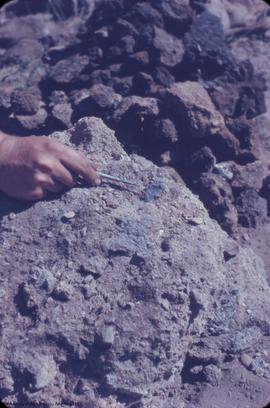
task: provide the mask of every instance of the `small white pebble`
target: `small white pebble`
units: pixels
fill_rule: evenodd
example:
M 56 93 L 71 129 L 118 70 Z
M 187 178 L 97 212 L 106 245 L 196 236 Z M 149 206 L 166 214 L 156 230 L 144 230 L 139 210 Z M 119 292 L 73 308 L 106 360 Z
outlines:
M 12 220 L 16 218 L 16 214 L 12 212 L 11 212 L 8 217 L 10 221 L 11 220 Z
M 64 213 L 63 216 L 64 218 L 69 220 L 70 219 L 74 218 L 76 214 L 74 211 L 68 211 Z

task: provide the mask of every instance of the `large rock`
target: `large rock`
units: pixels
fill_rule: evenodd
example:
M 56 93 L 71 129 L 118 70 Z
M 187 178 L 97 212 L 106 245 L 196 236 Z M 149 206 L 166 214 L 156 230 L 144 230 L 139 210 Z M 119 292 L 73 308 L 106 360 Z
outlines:
M 238 210 L 239 219 L 239 223 L 245 227 L 251 227 L 255 228 L 258 224 L 259 225 L 266 223 L 267 216 L 268 210 L 267 201 L 264 197 L 263 199 L 254 188 L 246 188 L 240 193 L 236 200 L 236 206 Z
M 189 0 L 167 0 L 159 2 L 152 0 L 153 5 L 160 10 L 166 23 L 169 30 L 174 32 L 179 35 L 186 31 L 191 22 L 192 22 L 193 12 L 189 4 Z
M 211 80 L 213 78 L 226 73 L 229 75 L 238 73 L 238 68 L 236 63 L 226 44 L 223 28 L 220 19 L 212 14 L 208 11 L 203 11 L 194 21 L 189 32 L 185 36 L 186 59 L 191 73 L 193 72 L 195 76 Z
M 173 67 L 177 64 L 181 64 L 184 54 L 184 48 L 182 40 L 174 36 L 169 34 L 164 30 L 155 26 L 154 30 L 155 34 L 154 41 L 154 49 L 157 53 L 158 58 L 160 63 L 168 67 Z
M 237 249 L 235 244 L 208 215 L 201 203 L 181 182 L 176 182 L 166 169 L 159 169 L 150 162 L 136 155 L 129 157 L 124 151 L 111 130 L 106 127 L 100 119 L 86 118 L 80 120 L 70 132 L 56 133 L 52 136 L 70 145 L 72 139 L 77 147 L 94 156 L 100 171 L 128 179 L 137 185 L 131 186 L 119 183 L 103 183 L 100 187 L 90 188 L 81 186 L 49 200 L 26 205 L 1 197 L 0 260 L 1 280 L 0 297 L 1 319 L 0 372 L 7 380 L 0 379 L 0 397 L 6 404 L 43 402 L 64 405 L 69 401 L 82 403 L 86 397 L 91 407 L 90 395 L 120 395 L 125 406 L 141 398 L 149 402 L 154 397 L 155 407 L 166 407 L 168 396 L 173 394 L 176 406 L 181 406 L 184 393 L 181 382 L 192 383 L 199 366 L 203 366 L 202 381 L 218 384 L 220 378 L 222 362 L 230 369 L 231 356 L 235 356 L 262 340 L 270 331 L 269 306 L 269 291 L 262 262 L 249 250 Z M 197 347 L 199 339 L 203 339 L 201 349 Z
M 137 96 L 131 96 L 123 99 L 119 106 L 115 111 L 113 115 L 113 119 L 114 119 L 116 123 L 124 119 L 128 114 L 130 115 L 137 116 L 141 118 L 149 117 L 158 116 L 159 112 L 158 100 L 155 98 L 145 97 L 145 98 Z
M 50 67 L 50 72 L 49 77 L 55 82 L 61 84 L 66 84 L 77 79 L 84 68 L 86 68 L 89 63 L 89 57 L 85 55 L 79 55 L 77 54 L 62 60 L 58 62 L 52 67 Z
M 182 118 L 189 131 L 191 136 L 196 138 L 200 138 L 219 133 L 224 129 L 224 120 L 221 114 L 217 111 L 206 90 L 198 82 L 186 81 L 187 82 L 173 84 L 169 89 L 163 91 L 163 98 L 164 104 L 168 109 L 173 111 Z
M 217 220 L 224 229 L 231 234 L 236 233 L 237 221 L 237 212 L 233 204 L 233 192 L 228 179 L 224 177 L 224 173 L 218 172 L 216 173 L 202 173 L 198 179 L 194 183 L 195 191 L 199 194 L 200 198 L 209 211 L 210 216 Z

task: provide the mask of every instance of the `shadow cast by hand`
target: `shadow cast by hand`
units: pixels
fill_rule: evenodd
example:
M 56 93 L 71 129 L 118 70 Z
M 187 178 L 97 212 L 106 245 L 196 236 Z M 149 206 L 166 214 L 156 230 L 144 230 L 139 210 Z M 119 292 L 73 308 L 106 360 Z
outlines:
M 9 197 L 2 193 L 0 193 L 0 220 L 5 216 L 11 213 L 13 213 L 17 214 L 28 209 L 29 208 L 33 205 L 33 202 L 27 202 L 14 199 Z

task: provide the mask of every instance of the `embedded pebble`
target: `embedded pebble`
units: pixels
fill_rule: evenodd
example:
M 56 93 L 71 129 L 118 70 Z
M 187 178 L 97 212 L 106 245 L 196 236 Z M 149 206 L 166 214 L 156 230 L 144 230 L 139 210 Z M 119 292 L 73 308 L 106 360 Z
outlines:
M 251 367 L 252 363 L 252 361 L 253 361 L 251 356 L 245 353 L 243 353 L 242 355 L 241 353 L 240 359 L 241 363 L 248 369 Z
M 70 300 L 73 292 L 73 288 L 68 284 L 65 282 L 60 282 L 53 291 L 52 294 L 53 298 L 57 300 L 65 302 Z
M 200 217 L 194 217 L 192 218 L 186 218 L 187 223 L 191 225 L 196 226 L 200 225 L 204 223 L 204 219 Z
M 112 345 L 114 342 L 115 334 L 115 330 L 113 326 L 111 324 L 103 329 L 101 334 L 103 343 L 106 345 Z
M 63 214 L 63 219 L 68 220 L 73 219 L 76 215 L 77 214 L 73 211 L 68 211 Z

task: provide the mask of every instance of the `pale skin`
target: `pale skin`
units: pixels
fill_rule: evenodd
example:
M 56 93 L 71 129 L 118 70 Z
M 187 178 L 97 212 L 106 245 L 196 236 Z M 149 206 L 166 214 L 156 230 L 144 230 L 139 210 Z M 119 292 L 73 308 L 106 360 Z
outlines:
M 40 136 L 18 137 L 0 133 L 0 190 L 9 196 L 20 200 L 31 201 L 41 200 L 53 193 L 58 193 L 73 187 L 77 184 L 79 176 L 85 180 L 89 185 L 100 185 L 100 180 L 97 175 L 95 165 L 84 155 L 80 152 L 48 138 L 44 136 Z

